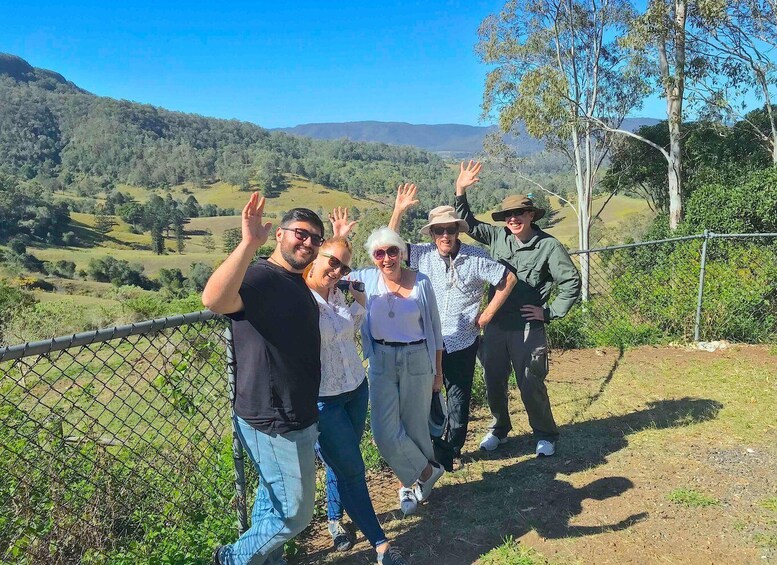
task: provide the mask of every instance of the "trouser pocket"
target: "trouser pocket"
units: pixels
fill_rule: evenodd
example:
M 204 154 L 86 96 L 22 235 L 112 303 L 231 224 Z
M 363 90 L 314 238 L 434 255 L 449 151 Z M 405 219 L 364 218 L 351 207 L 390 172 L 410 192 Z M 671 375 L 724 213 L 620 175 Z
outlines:
M 548 350 L 546 346 L 541 346 L 532 350 L 530 363 L 527 369 L 536 377 L 539 379 L 544 380 L 548 373 Z

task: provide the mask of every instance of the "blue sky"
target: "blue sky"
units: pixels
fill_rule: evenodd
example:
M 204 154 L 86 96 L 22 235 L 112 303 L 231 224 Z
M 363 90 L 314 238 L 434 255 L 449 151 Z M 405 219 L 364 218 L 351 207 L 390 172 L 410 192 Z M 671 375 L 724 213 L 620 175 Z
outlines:
M 157 105 L 168 109 L 250 121 L 266 127 L 292 126 L 303 123 L 372 120 L 433 124 L 442 123 L 478 124 L 485 71 L 474 52 L 478 26 L 484 17 L 501 9 L 503 0 L 362 2 L 273 2 L 236 0 L 217 2 L 132 2 L 125 5 L 102 1 L 42 2 L 34 3 L 0 1 L 4 21 L 0 50 L 20 56 L 35 66 L 51 69 L 95 94 Z M 639 116 L 662 117 L 663 104 L 657 99 L 646 104 Z

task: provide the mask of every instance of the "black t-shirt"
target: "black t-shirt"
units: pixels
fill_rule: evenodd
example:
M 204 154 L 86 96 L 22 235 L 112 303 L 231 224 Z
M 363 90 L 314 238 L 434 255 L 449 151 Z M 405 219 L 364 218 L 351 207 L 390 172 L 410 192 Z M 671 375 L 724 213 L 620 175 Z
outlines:
M 232 315 L 237 371 L 235 413 L 258 430 L 267 433 L 283 433 L 308 427 L 318 420 L 317 400 L 321 376 L 320 349 L 319 310 L 315 300 L 300 274 L 291 273 L 261 258 L 249 268 L 239 291 L 245 307 L 244 311 Z

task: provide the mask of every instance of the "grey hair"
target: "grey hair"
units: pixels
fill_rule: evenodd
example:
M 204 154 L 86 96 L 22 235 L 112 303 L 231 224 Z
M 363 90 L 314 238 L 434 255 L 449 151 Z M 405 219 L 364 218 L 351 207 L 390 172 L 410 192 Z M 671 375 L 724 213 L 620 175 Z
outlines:
M 365 247 L 371 259 L 374 251 L 379 247 L 390 246 L 397 246 L 400 251 L 400 256 L 403 260 L 407 258 L 407 245 L 400 235 L 386 226 L 382 226 L 372 232 L 365 243 Z

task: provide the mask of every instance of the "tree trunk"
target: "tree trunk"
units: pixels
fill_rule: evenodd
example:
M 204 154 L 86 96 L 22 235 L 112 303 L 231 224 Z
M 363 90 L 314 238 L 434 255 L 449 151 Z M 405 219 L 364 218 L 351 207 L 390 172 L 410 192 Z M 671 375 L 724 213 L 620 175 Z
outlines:
M 581 287 L 581 298 L 584 302 L 588 301 L 589 295 L 590 265 L 589 250 L 589 240 L 590 210 L 586 180 L 588 175 L 584 168 L 579 135 L 574 130 L 572 137 L 574 161 L 575 180 L 578 204 L 578 249 L 583 252 L 580 255 Z
M 669 66 L 665 50 L 663 54 L 664 61 L 663 70 L 670 143 L 668 165 L 669 217 L 670 228 L 673 232 L 678 226 L 682 218 L 682 166 L 681 143 L 681 127 L 683 120 L 684 82 L 685 74 L 685 37 L 687 9 L 686 0 L 674 0 L 674 71 L 669 73 Z
M 682 167 L 680 138 L 681 134 L 680 127 L 679 116 L 682 112 L 672 109 L 669 113 L 670 117 L 669 122 L 670 145 L 669 150 L 669 157 L 667 162 L 668 168 L 669 218 L 670 229 L 673 231 L 677 228 L 682 218 Z M 668 100 L 668 108 L 682 103 L 677 100 Z

